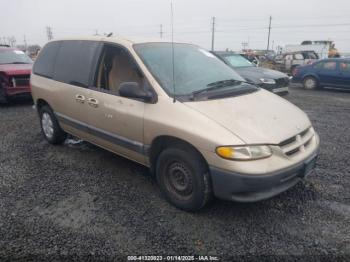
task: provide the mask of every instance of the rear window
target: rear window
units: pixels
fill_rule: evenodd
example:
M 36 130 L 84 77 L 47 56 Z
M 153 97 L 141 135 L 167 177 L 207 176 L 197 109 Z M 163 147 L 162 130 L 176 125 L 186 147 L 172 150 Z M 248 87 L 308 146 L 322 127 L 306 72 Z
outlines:
M 46 77 L 51 78 L 53 77 L 55 60 L 56 57 L 61 43 L 59 42 L 51 42 L 47 44 L 46 44 L 44 48 L 40 51 L 39 55 L 34 63 L 33 72 L 35 74 Z
M 97 50 L 98 44 L 97 42 L 89 41 L 63 41 L 62 43 L 56 59 L 55 69 L 53 78 L 58 81 L 66 83 L 83 87 L 88 87 L 91 74 L 92 64 Z

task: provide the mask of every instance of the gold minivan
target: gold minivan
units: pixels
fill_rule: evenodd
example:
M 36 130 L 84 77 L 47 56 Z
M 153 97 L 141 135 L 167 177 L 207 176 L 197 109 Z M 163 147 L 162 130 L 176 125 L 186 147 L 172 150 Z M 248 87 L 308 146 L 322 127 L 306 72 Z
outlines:
M 310 173 L 314 168 L 318 152 L 319 138 L 305 113 L 284 99 L 244 81 L 237 73 L 205 49 L 191 44 L 154 41 L 131 41 L 120 37 L 95 37 L 55 40 L 45 45 L 34 64 L 31 80 L 32 94 L 39 115 L 43 136 L 52 144 L 62 144 L 68 133 L 151 168 L 166 199 L 177 207 L 186 210 L 199 210 L 213 197 L 242 202 L 251 202 L 270 198 L 292 187 Z

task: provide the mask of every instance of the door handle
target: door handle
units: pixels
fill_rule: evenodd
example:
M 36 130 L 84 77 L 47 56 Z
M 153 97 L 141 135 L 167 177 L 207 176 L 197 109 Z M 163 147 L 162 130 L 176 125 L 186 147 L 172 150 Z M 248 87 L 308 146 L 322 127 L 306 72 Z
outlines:
M 88 104 L 91 106 L 96 108 L 97 106 L 98 108 L 98 100 L 93 98 L 88 98 Z
M 83 95 L 77 94 L 75 97 L 75 99 L 77 102 L 84 103 L 85 101 L 85 97 Z

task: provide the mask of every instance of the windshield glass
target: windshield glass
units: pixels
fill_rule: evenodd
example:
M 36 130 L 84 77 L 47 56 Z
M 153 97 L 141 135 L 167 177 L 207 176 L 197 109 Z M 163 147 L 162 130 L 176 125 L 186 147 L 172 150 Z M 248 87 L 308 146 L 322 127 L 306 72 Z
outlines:
M 233 54 L 231 55 L 225 55 L 223 56 L 224 60 L 228 63 L 233 67 L 253 67 L 254 65 L 248 60 L 240 55 Z
M 23 52 L 19 50 L 7 49 L 0 49 L 0 64 L 29 64 L 33 63 L 31 59 Z
M 238 81 L 245 81 L 236 72 L 226 65 L 211 53 L 197 46 L 186 44 L 182 44 L 174 43 L 174 71 L 175 95 L 187 95 L 200 90 L 207 89 L 209 84 L 225 80 L 233 79 Z M 172 43 L 147 43 L 145 44 L 135 44 L 134 49 L 143 61 L 152 74 L 167 93 L 171 95 L 174 94 L 172 62 Z M 227 86 L 233 89 L 240 85 Z

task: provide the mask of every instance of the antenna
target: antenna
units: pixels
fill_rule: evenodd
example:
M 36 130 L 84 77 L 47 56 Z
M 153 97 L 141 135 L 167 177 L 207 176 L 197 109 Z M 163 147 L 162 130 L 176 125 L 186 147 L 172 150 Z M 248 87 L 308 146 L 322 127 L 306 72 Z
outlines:
M 172 71 L 173 89 L 173 101 L 175 104 L 176 100 L 175 79 L 175 73 L 174 56 L 174 35 L 173 18 L 173 1 L 171 1 L 171 31 L 172 29 L 171 36 L 172 54 Z

